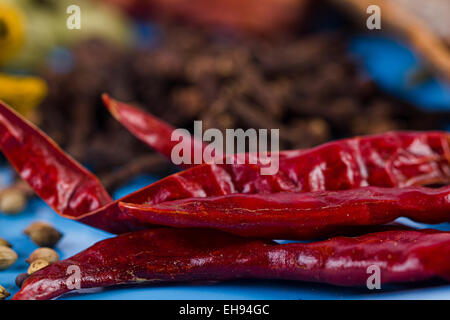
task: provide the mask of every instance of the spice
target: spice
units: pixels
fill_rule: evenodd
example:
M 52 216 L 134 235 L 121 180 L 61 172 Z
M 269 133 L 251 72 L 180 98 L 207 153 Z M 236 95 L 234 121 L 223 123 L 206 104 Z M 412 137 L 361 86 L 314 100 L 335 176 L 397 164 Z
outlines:
M 3 270 L 8 268 L 13 265 L 16 261 L 18 257 L 16 252 L 12 250 L 12 249 L 5 246 L 0 246 L 0 270 Z
M 26 208 L 27 202 L 30 197 L 34 195 L 34 191 L 26 182 L 19 178 L 13 183 L 13 184 L 2 190 L 0 188 L 0 211 L 1 211 L 7 214 L 15 214 L 21 212 Z
M 0 285 L 0 300 L 3 300 L 10 296 L 10 294 L 4 287 Z
M 336 190 L 359 186 L 373 185 L 380 186 L 402 186 L 441 183 L 449 183 L 449 178 L 445 172 L 448 172 L 450 155 L 448 149 L 450 138 L 446 133 L 432 132 L 425 133 L 413 132 L 393 132 L 384 134 L 342 140 L 331 142 L 309 150 L 280 151 L 279 169 L 292 179 L 294 184 L 301 184 L 304 191 L 311 190 Z M 106 106 L 113 116 L 133 134 L 152 148 L 170 159 L 173 148 L 172 133 L 175 129 L 160 119 L 158 119 L 142 110 L 127 104 L 116 101 L 104 94 L 103 99 Z M 421 152 L 415 153 L 416 144 L 421 145 L 430 150 L 429 155 Z M 195 146 L 194 138 L 186 137 L 183 141 Z M 314 178 L 318 175 L 323 176 L 322 187 Z M 407 163 L 406 158 L 413 158 L 417 160 L 415 164 Z M 193 155 L 196 150 L 191 151 L 191 166 L 195 166 Z M 434 165 L 434 161 L 440 162 L 437 169 Z M 429 165 L 421 166 L 433 158 Z M 198 142 L 201 149 L 206 146 Z M 137 118 L 142 120 L 138 122 L 132 120 Z M 341 186 L 348 183 L 347 187 Z M 314 169 L 316 173 L 312 175 Z
M 125 165 L 119 169 L 115 170 L 112 172 L 103 174 L 100 178 L 102 183 L 106 189 L 114 189 L 120 186 L 131 177 L 135 176 L 147 170 L 153 170 L 156 168 L 163 171 L 169 171 L 170 164 L 161 156 L 157 154 L 152 153 L 148 153 L 143 155 L 136 158 L 128 164 Z
M 26 262 L 30 263 L 30 264 L 36 260 L 44 260 L 50 263 L 50 264 L 59 261 L 59 257 L 58 253 L 54 250 L 50 248 L 48 248 L 42 247 L 35 250 L 26 260 Z
M 203 228 L 220 230 L 244 237 L 275 239 L 286 239 L 303 240 L 323 238 L 333 234 L 344 234 L 349 229 L 364 226 L 379 225 L 391 222 L 400 217 L 406 217 L 419 222 L 431 224 L 450 222 L 450 187 L 435 189 L 414 187 L 398 189 L 392 188 L 365 187 L 342 191 L 299 192 L 289 192 L 269 194 L 233 194 L 222 196 L 202 198 L 190 198 L 165 202 L 158 204 L 139 205 L 123 203 L 119 204 L 121 211 L 149 225 L 157 225 L 181 228 Z
M 434 130 L 444 128 L 450 117 L 448 112 L 427 112 L 383 92 L 365 75 L 358 72 L 357 62 L 347 52 L 348 37 L 338 31 L 331 34 L 320 33 L 275 39 L 271 41 L 222 37 L 218 39 L 202 30 L 185 26 L 167 25 L 158 29 L 156 43 L 149 48 L 124 51 L 105 42 L 94 40 L 81 43 L 72 50 L 76 63 L 70 72 L 62 75 L 48 68 L 42 75 L 49 84 L 49 94 L 41 106 L 43 130 L 81 163 L 89 163 L 90 168 L 102 178 L 110 191 L 141 173 L 157 174 L 162 177 L 174 172 L 172 167 L 159 165 L 150 166 L 139 160 L 152 153 L 116 123 L 105 111 L 99 97 L 105 91 L 124 101 L 132 101 L 176 128 L 192 129 L 194 120 L 202 120 L 204 129 L 251 128 L 280 129 L 280 149 L 310 148 L 330 140 L 384 132 L 388 130 Z M 133 167 L 132 173 L 115 178 L 115 173 Z
M 16 286 L 20 288 L 21 288 L 25 280 L 29 277 L 28 273 L 21 273 L 16 277 L 15 282 Z
M 207 164 L 199 165 L 168 177 L 115 201 L 112 200 L 97 179 L 80 165 L 63 153 L 51 140 L 4 105 L 0 104 L 0 113 L 3 117 L 0 122 L 0 145 L 3 152 L 20 173 L 27 173 L 23 177 L 48 204 L 57 212 L 67 217 L 113 233 L 122 233 L 153 227 L 145 218 L 141 219 L 124 213 L 119 206 L 119 202 L 135 205 L 153 205 L 181 199 L 192 198 L 222 196 L 235 193 L 262 194 L 285 192 L 330 191 L 343 190 L 367 186 L 390 187 L 401 187 L 448 182 L 450 169 L 449 136 L 446 132 L 397 132 L 342 140 L 333 142 L 308 150 L 282 151 L 279 156 L 279 172 L 274 175 L 261 175 L 259 165 Z M 155 135 L 161 134 L 161 140 L 165 140 L 166 130 L 162 135 L 156 127 Z M 66 184 L 66 188 L 60 189 L 61 179 Z M 44 158 L 42 150 L 46 150 Z M 48 171 L 54 172 L 49 176 Z M 71 194 L 70 200 L 66 195 Z
M 16 214 L 22 211 L 25 207 L 27 202 L 26 195 L 21 190 L 13 188 L 8 188 L 0 191 L 0 211 L 7 214 Z
M 113 116 L 131 132 L 137 137 L 149 145 L 158 152 L 170 158 L 173 148 L 181 142 L 178 141 L 172 141 L 172 132 L 176 129 L 167 123 L 137 108 L 110 98 L 107 94 L 103 94 L 102 99 L 105 105 Z M 191 150 L 192 159 L 189 164 L 182 165 L 182 167 L 188 167 L 195 166 L 193 159 L 196 152 L 200 152 L 201 155 L 206 145 L 189 135 L 190 136 L 182 136 L 181 143 L 187 144 L 182 148 L 185 150 Z M 140 117 L 141 121 L 137 122 L 132 120 Z
M 30 275 L 37 271 L 38 271 L 46 267 L 51 264 L 47 261 L 42 259 L 38 259 L 31 262 L 31 263 L 27 271 L 28 275 Z
M 6 240 L 2 238 L 0 238 L 0 247 L 4 246 L 9 248 L 13 248 L 12 247 L 11 243 Z
M 450 281 L 450 233 L 433 230 L 409 231 L 388 231 L 369 234 L 353 238 L 339 237 L 319 242 L 280 244 L 270 241 L 240 238 L 214 230 L 166 229 L 161 228 L 125 234 L 104 240 L 70 258 L 55 263 L 43 270 L 32 275 L 13 299 L 52 299 L 72 290 L 76 287 L 64 285 L 67 280 L 67 267 L 76 265 L 80 270 L 80 279 L 78 283 L 82 289 L 115 285 L 160 283 L 167 282 L 218 281 L 246 278 L 267 279 L 279 279 L 325 283 L 343 286 L 364 286 L 369 276 L 366 269 L 370 266 L 378 266 L 380 270 L 382 284 L 421 281 L 434 278 Z
M 43 222 L 34 222 L 29 226 L 25 229 L 24 233 L 28 235 L 33 242 L 37 245 L 41 247 L 54 247 L 62 237 L 62 234 L 52 226 L 50 224 Z
M 35 127 L 12 110 L 2 108 L 4 112 L 1 122 L 0 135 L 11 133 L 6 126 L 11 125 L 18 130 L 7 138 L 10 147 L 6 148 L 11 152 L 4 153 L 19 173 L 29 172 L 30 179 L 24 179 L 40 196 L 59 212 L 68 215 L 75 215 L 95 209 L 111 201 L 111 198 L 95 176 L 62 152 L 53 142 Z M 60 234 L 45 226 L 43 230 L 51 233 L 40 233 L 35 236 L 48 236 L 52 238 L 49 245 L 37 239 L 42 246 L 52 247 L 60 237 Z M 57 175 L 48 175 L 49 170 L 54 171 Z M 30 157 L 34 157 L 33 164 L 29 163 Z M 15 152 L 28 155 L 23 157 Z M 38 172 L 46 172 L 45 177 Z

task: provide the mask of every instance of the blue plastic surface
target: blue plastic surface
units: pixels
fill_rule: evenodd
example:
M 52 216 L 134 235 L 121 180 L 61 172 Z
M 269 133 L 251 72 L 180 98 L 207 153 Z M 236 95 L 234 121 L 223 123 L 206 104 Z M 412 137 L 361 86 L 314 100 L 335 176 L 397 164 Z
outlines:
M 97 289 L 86 292 L 65 295 L 60 299 L 226 299 L 385 299 L 450 299 L 450 285 L 440 282 L 431 282 L 412 285 L 385 286 L 380 290 L 371 291 L 366 288 L 346 288 L 289 281 L 251 281 L 250 280 L 218 283 L 181 285 L 183 284 L 117 288 L 111 289 Z M 367 70 L 382 87 L 425 108 L 438 109 L 450 109 L 450 93 L 448 85 L 432 80 L 417 87 L 408 86 L 405 80 L 412 67 L 419 65 L 419 59 L 405 46 L 393 40 L 379 37 L 359 37 L 354 40 L 351 46 L 351 51 L 362 59 Z M 113 236 L 109 234 L 60 217 L 39 199 L 32 199 L 24 213 L 14 216 L 0 215 L 0 236 L 10 241 L 20 256 L 14 267 L 0 272 L 0 284 L 13 294 L 18 290 L 14 283 L 15 275 L 26 271 L 27 265 L 24 261 L 36 247 L 22 232 L 29 223 L 38 220 L 49 221 L 65 234 L 56 248 L 62 258 L 66 258 L 84 249 L 98 241 Z M 117 198 L 156 180 L 150 177 L 141 177 L 122 189 L 114 196 Z M 449 223 L 433 227 L 450 231 Z M 10 180 L 10 173 L 3 171 L 2 180 Z M 412 224 L 418 227 L 425 227 L 419 224 Z
M 450 83 L 442 81 L 435 77 L 427 80 L 422 83 L 414 84 L 411 80 L 413 74 L 423 68 L 424 63 L 417 54 L 412 51 L 407 45 L 394 38 L 388 38 L 381 36 L 369 36 L 365 35 L 354 38 L 350 45 L 350 50 L 362 63 L 362 65 L 379 86 L 388 92 L 427 110 L 450 110 Z

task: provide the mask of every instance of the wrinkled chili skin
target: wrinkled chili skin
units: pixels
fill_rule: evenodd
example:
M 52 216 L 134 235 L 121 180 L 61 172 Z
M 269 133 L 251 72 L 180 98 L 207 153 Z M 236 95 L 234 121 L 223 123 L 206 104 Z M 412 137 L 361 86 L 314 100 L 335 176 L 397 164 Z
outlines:
M 448 184 L 450 176 L 449 159 L 450 161 L 449 134 L 442 132 L 390 132 L 383 134 L 368 136 L 358 137 L 331 142 L 304 152 L 286 152 L 282 160 L 280 158 L 280 168 L 293 182 L 301 187 L 303 191 L 340 190 L 368 186 L 391 187 L 400 187 L 436 184 Z
M 356 138 L 332 142 L 310 150 L 286 151 L 280 153 L 280 171 L 274 175 L 261 175 L 260 165 L 250 164 L 207 164 L 199 165 L 163 179 L 123 198 L 113 202 L 98 180 L 84 168 L 62 152 L 50 139 L 4 104 L 0 104 L 0 145 L 4 153 L 19 173 L 54 210 L 64 216 L 113 233 L 121 233 L 145 229 L 151 227 L 148 223 L 121 211 L 118 202 L 137 204 L 156 204 L 173 200 L 197 197 L 209 197 L 226 195 L 234 193 L 259 194 L 332 190 L 342 190 L 371 185 L 383 187 L 401 187 L 431 183 L 446 183 L 450 177 L 448 164 L 449 155 L 448 134 L 439 132 L 402 132 Z M 163 141 L 171 140 L 164 136 Z
M 338 237 L 324 241 L 305 244 L 301 243 L 279 244 L 269 241 L 246 239 L 211 230 L 177 229 L 153 229 L 121 235 L 98 243 L 73 257 L 53 264 L 32 274 L 24 283 L 22 288 L 12 299 L 52 299 L 70 291 L 66 284 L 68 278 L 67 268 L 73 264 L 81 268 L 81 288 L 102 287 L 121 284 L 148 284 L 160 282 L 211 280 L 228 280 L 244 278 L 271 279 L 279 279 L 325 283 L 342 286 L 365 286 L 368 276 L 367 269 L 370 265 L 380 267 L 381 283 L 412 282 L 435 278 L 440 278 L 450 281 L 450 262 L 447 258 L 450 253 L 450 233 L 433 230 L 411 231 L 389 231 L 369 234 L 354 238 Z
M 112 201 L 112 199 L 96 177 L 66 154 L 48 137 L 26 120 L 0 101 L 0 146 L 2 151 L 23 179 L 28 182 L 38 195 L 59 213 L 73 217 L 95 210 Z
M 280 175 L 288 180 L 298 189 L 303 191 L 340 190 L 366 186 L 397 187 L 414 186 L 430 184 L 445 184 L 450 182 L 450 135 L 444 132 L 392 132 L 388 133 L 334 141 L 308 150 L 280 151 L 279 156 L 279 163 Z M 170 159 L 172 150 L 175 144 L 170 138 L 174 128 L 163 121 L 136 107 L 115 100 L 104 94 L 103 99 L 105 105 L 112 115 L 138 138 L 154 149 Z M 207 146 L 197 142 L 199 152 Z M 229 166 L 229 170 L 233 170 L 235 166 Z M 194 145 L 193 139 L 187 141 Z M 191 164 L 195 162 L 192 157 Z
M 151 145 L 154 150 L 170 158 L 172 151 L 180 142 L 184 145 L 184 149 L 190 149 L 192 157 L 196 151 L 202 154 L 205 146 L 201 140 L 194 139 L 190 134 L 184 135 L 177 140 L 172 141 L 172 134 L 175 128 L 162 120 L 133 106 L 112 99 L 106 94 L 102 94 L 103 103 L 114 117 L 137 137 L 147 143 Z M 190 164 L 182 164 L 181 167 L 186 168 L 195 166 L 193 156 Z
M 450 221 L 450 187 L 435 189 L 419 187 L 395 188 L 366 187 L 336 192 L 330 191 L 296 193 L 292 192 L 265 194 L 232 194 L 224 196 L 201 198 L 191 198 L 160 203 L 152 205 L 140 205 L 124 203 L 119 204 L 121 211 L 149 224 L 180 228 L 206 228 L 220 230 L 244 237 L 275 239 L 305 240 L 322 238 L 334 234 L 342 234 L 351 227 L 361 227 L 385 224 L 403 216 L 418 222 L 433 224 Z

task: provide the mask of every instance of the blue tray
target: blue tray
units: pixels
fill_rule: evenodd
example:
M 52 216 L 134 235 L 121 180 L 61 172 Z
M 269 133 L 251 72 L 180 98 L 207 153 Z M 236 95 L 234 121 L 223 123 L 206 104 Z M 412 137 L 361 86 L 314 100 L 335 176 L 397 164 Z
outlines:
M 65 295 L 60 299 L 92 299 L 231 299 L 347 299 L 450 299 L 450 285 L 440 282 L 430 282 L 412 285 L 392 285 L 383 287 L 379 290 L 372 291 L 365 288 L 346 288 L 289 281 L 241 281 L 203 284 L 143 286 L 139 287 L 134 286 L 110 289 L 98 289 Z M 366 69 L 383 88 L 402 98 L 413 101 L 424 109 L 450 109 L 450 91 L 448 86 L 434 79 L 415 87 L 408 84 L 407 75 L 414 68 L 420 65 L 420 61 L 406 46 L 395 40 L 379 37 L 357 37 L 352 43 L 350 50 L 363 61 Z M 112 235 L 60 217 L 39 199 L 36 198 L 29 202 L 25 212 L 15 216 L 0 215 L 0 236 L 11 242 L 19 256 L 18 261 L 8 270 L 0 271 L 0 284 L 13 294 L 19 291 L 14 283 L 16 275 L 26 271 L 27 265 L 24 261 L 36 247 L 22 232 L 31 222 L 38 220 L 48 221 L 65 234 L 56 248 L 62 258 L 66 258 L 84 249 L 98 241 L 112 236 Z M 157 180 L 155 177 L 142 176 L 118 191 L 113 197 L 118 198 Z M 11 180 L 11 172 L 7 169 L 3 169 L 1 176 L 4 185 Z M 449 223 L 432 227 L 450 231 Z M 420 229 L 426 225 L 412 223 L 404 218 L 402 222 L 412 224 Z

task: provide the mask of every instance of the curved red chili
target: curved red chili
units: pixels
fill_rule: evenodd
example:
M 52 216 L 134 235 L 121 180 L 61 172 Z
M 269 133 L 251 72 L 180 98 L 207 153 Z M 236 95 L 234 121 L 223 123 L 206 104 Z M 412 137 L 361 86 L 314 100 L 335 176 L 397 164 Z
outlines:
M 429 184 L 445 184 L 450 182 L 450 135 L 444 132 L 392 132 L 381 134 L 334 141 L 308 150 L 280 151 L 279 156 L 279 171 L 303 191 L 338 190 L 367 186 L 396 187 L 415 186 Z M 175 129 L 163 121 L 138 108 L 112 99 L 105 94 L 103 100 L 111 114 L 133 134 L 148 145 L 170 159 L 172 148 L 174 144 L 171 140 L 171 133 Z M 194 140 L 185 139 L 190 143 Z M 201 142 L 196 142 L 199 147 Z
M 233 236 L 213 230 L 173 229 L 155 229 L 121 235 L 98 243 L 71 258 L 55 263 L 32 274 L 24 283 L 22 288 L 12 299 L 51 299 L 73 290 L 76 284 L 67 272 L 69 267 L 78 267 L 81 277 L 79 282 L 80 288 L 89 288 L 128 284 L 149 284 L 161 282 L 211 280 L 228 280 L 244 278 L 271 279 L 280 279 L 326 283 L 343 286 L 365 286 L 369 276 L 368 267 L 378 267 L 380 271 L 381 283 L 410 282 L 439 278 L 450 281 L 450 233 L 433 230 L 411 231 L 389 231 L 369 234 L 355 238 L 339 237 L 319 242 L 304 244 L 300 243 L 278 244 L 271 241 L 252 240 Z
M 137 108 L 110 98 L 107 94 L 103 94 L 102 99 L 106 107 L 115 118 L 131 132 L 145 142 L 158 152 L 170 158 L 172 150 L 179 142 L 170 140 L 172 133 L 175 129 L 171 125 L 156 117 Z M 181 143 L 185 143 L 186 145 L 184 149 L 190 149 L 192 156 L 198 149 L 202 154 L 205 146 L 202 141 L 194 139 L 190 134 L 180 139 Z M 190 164 L 181 165 L 185 168 L 195 166 L 193 156 Z
M 55 211 L 67 217 L 113 233 L 121 233 L 149 228 L 148 223 L 121 211 L 118 205 L 119 201 L 134 204 L 156 204 L 168 201 L 187 198 L 220 196 L 234 193 L 261 194 L 323 190 L 343 190 L 368 185 L 387 187 L 436 182 L 445 183 L 450 176 L 448 157 L 449 153 L 448 137 L 447 133 L 395 133 L 350 139 L 334 142 L 306 151 L 288 151 L 280 153 L 280 171 L 275 175 L 261 175 L 259 165 L 222 164 L 199 165 L 161 180 L 117 201 L 112 201 L 97 179 L 81 166 L 61 151 L 53 142 L 37 129 L 6 106 L 0 103 L 0 148 L 20 174 Z
M 148 205 L 125 203 L 119 204 L 122 211 L 144 223 L 181 228 L 202 228 L 215 229 L 246 237 L 301 240 L 315 239 L 335 234 L 341 234 L 350 227 L 379 225 L 391 222 L 400 217 L 407 217 L 415 221 L 425 223 L 441 223 L 450 221 L 450 187 L 435 189 L 413 187 L 401 189 L 391 188 L 366 187 L 336 192 L 325 191 L 321 192 L 295 193 L 291 192 L 268 194 L 240 194 L 203 198 L 191 198 Z
M 0 146 L 3 153 L 23 179 L 34 189 L 37 194 L 57 212 L 70 217 L 77 217 L 87 212 L 95 210 L 111 202 L 112 199 L 96 177 L 65 153 L 48 137 L 32 124 L 0 101 Z

